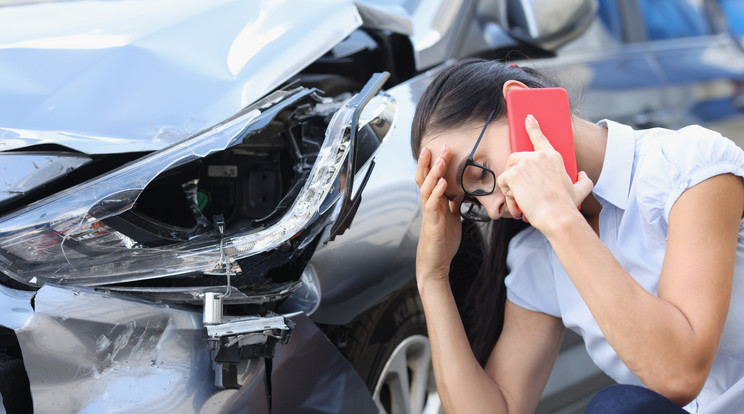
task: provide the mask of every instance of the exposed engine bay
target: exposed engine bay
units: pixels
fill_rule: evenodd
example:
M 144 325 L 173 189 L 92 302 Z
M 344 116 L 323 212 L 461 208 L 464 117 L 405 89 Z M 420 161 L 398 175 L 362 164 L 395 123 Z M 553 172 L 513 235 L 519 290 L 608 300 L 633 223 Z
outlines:
M 138 198 L 131 210 L 105 220 L 106 224 L 126 234 L 143 247 L 163 247 L 207 235 L 222 237 L 227 234 L 252 232 L 270 227 L 290 208 L 307 180 L 321 148 L 330 119 L 351 96 L 349 92 L 333 98 L 324 98 L 321 91 L 313 91 L 295 104 L 283 109 L 261 129 L 246 133 L 241 142 L 227 149 L 165 172 L 150 183 Z M 299 274 L 309 258 L 302 247 L 317 240 L 307 240 L 304 233 L 271 251 L 266 251 L 229 263 L 232 288 L 251 294 L 230 293 L 232 302 L 266 302 L 291 293 L 298 285 Z M 156 287 L 216 286 L 225 284 L 225 264 L 221 268 L 182 277 L 133 282 L 128 285 Z M 192 295 L 191 302 L 201 302 L 200 298 Z M 123 284 L 113 290 L 129 290 Z M 165 298 L 166 291 L 160 291 L 158 296 Z M 222 222 L 222 234 L 218 227 Z
M 238 144 L 192 163 L 172 169 L 162 174 L 146 187 L 129 213 L 117 216 L 122 221 L 109 219 L 112 226 L 124 230 L 132 239 L 146 246 L 160 246 L 188 240 L 214 227 L 214 216 L 223 216 L 227 227 L 226 231 L 253 229 L 263 227 L 275 220 L 286 210 L 302 187 L 317 157 L 331 116 L 351 95 L 323 100 L 314 92 L 306 97 L 303 102 L 283 110 L 262 129 L 247 133 Z

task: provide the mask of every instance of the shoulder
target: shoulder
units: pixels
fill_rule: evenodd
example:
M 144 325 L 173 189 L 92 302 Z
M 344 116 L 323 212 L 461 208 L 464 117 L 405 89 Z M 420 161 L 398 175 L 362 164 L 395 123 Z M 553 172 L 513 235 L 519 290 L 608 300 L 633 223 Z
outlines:
M 678 174 L 688 174 L 714 164 L 727 163 L 740 164 L 744 158 L 744 154 L 737 145 L 717 132 L 697 125 L 693 125 L 677 130 L 672 130 L 657 128 L 637 132 L 639 139 L 637 154 L 642 160 L 640 172 L 645 174 L 668 175 L 667 173 Z
M 696 125 L 692 125 L 675 131 L 657 128 L 641 132 L 644 136 L 642 147 L 650 160 L 656 161 L 678 173 L 685 173 L 702 168 L 710 164 L 733 162 L 738 163 L 742 162 L 742 151 L 737 145 L 717 132 Z
M 642 208 L 646 210 L 651 221 L 660 220 L 667 222 L 670 211 L 674 203 L 685 190 L 713 176 L 728 173 L 744 176 L 744 153 L 735 143 L 716 132 L 699 126 L 693 125 L 675 131 L 660 128 L 638 131 L 639 143 L 636 150 L 639 160 L 634 179 L 637 199 Z

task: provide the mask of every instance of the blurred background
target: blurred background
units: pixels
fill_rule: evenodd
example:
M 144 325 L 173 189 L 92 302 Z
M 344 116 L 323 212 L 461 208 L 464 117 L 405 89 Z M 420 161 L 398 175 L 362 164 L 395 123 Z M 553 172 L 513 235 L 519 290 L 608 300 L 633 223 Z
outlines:
M 641 128 L 658 126 L 676 128 L 695 123 L 715 129 L 740 144 L 744 144 L 743 114 L 744 104 L 742 39 L 744 35 L 744 2 L 737 0 L 599 0 L 596 18 L 582 35 L 557 49 L 555 58 L 535 59 L 536 66 L 550 67 L 573 93 L 583 115 L 596 120 L 605 117 Z

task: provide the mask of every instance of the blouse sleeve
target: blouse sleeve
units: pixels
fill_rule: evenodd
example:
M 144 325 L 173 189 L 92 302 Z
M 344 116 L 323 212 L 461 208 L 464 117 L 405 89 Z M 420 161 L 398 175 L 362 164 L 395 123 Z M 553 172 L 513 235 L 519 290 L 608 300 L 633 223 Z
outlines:
M 529 310 L 545 313 L 560 318 L 560 311 L 555 287 L 554 274 L 552 267 L 554 256 L 552 248 L 546 238 L 537 230 L 531 227 L 517 234 L 510 242 L 507 257 L 507 266 L 511 270 L 505 280 L 507 291 L 507 298 L 516 305 Z
M 649 148 L 637 174 L 637 196 L 645 224 L 658 225 L 665 240 L 668 229 L 668 222 L 671 209 L 682 193 L 689 188 L 713 176 L 729 173 L 744 177 L 744 152 L 734 143 L 716 132 L 697 126 L 689 126 L 662 138 Z

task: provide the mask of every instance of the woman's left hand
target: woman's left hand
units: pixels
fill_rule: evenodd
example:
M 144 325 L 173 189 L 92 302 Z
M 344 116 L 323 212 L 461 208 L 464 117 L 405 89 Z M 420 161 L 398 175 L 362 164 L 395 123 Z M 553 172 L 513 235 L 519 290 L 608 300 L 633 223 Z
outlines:
M 531 152 L 520 152 L 512 153 L 507 162 L 505 171 L 498 177 L 497 182 L 505 197 L 510 214 L 515 218 L 524 217 L 536 228 L 543 230 L 559 216 L 573 213 L 592 190 L 593 184 L 584 171 L 579 172 L 577 182 L 573 183 L 566 172 L 562 157 L 553 147 L 543 134 L 537 121 L 531 114 L 525 120 L 525 126 L 535 150 Z

